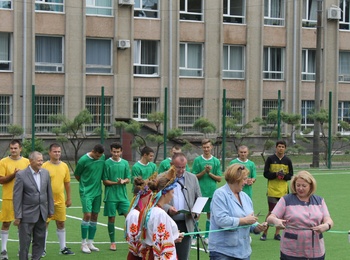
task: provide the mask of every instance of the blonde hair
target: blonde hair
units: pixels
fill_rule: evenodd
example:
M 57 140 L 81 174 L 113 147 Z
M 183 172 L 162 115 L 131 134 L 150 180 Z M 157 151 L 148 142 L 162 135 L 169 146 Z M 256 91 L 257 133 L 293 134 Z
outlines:
M 315 193 L 316 191 L 317 186 L 315 178 L 307 171 L 303 170 L 304 171 L 299 171 L 297 174 L 292 177 L 291 183 L 290 185 L 291 193 L 296 194 L 296 181 L 299 179 L 301 179 L 308 183 L 310 186 L 309 196 Z
M 245 166 L 241 164 L 231 164 L 226 170 L 224 174 L 226 182 L 230 184 L 237 183 L 244 179 L 248 176 L 249 172 Z

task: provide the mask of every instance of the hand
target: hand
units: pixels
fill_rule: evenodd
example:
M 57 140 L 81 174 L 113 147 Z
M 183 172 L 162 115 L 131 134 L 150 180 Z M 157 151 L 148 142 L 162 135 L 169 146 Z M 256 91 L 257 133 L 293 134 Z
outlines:
M 179 233 L 179 236 L 176 240 L 175 238 L 175 243 L 178 243 L 182 242 L 182 241 L 184 237 L 184 233 Z
M 71 206 L 72 204 L 71 199 L 67 199 L 66 202 L 67 203 L 65 203 L 67 208 Z
M 329 230 L 329 226 L 328 223 L 323 223 L 325 224 L 321 224 L 317 226 L 311 228 L 312 230 L 318 233 L 322 233 L 327 231 Z
M 280 219 L 276 218 L 275 225 L 275 227 L 279 228 L 284 229 L 286 228 L 285 224 L 287 223 L 287 220 Z
M 13 223 L 15 227 L 16 226 L 19 226 L 21 221 L 21 219 L 15 219 Z
M 259 218 L 253 215 L 255 214 L 252 214 L 247 216 L 243 218 L 242 219 L 244 224 L 245 222 L 245 225 L 250 225 L 255 223 L 258 219 Z
M 280 170 L 280 171 L 276 173 L 278 179 L 283 180 L 285 175 L 284 174 L 283 170 Z
M 52 218 L 53 216 L 53 214 L 48 214 L 47 218 Z
M 260 224 L 260 223 L 256 226 L 254 230 L 257 234 L 258 231 L 259 233 L 266 230 L 268 226 L 267 222 L 263 222 L 263 223 Z
M 168 214 L 172 216 L 178 214 L 178 210 L 174 207 L 170 207 L 168 211 Z
M 127 180 L 125 179 L 120 179 L 120 184 L 126 184 L 127 182 Z
M 248 178 L 246 182 L 246 185 L 250 185 L 249 186 L 253 184 L 254 183 L 254 179 L 252 178 Z
M 205 168 L 206 173 L 208 173 L 209 174 L 212 168 L 212 166 L 210 165 L 206 165 Z

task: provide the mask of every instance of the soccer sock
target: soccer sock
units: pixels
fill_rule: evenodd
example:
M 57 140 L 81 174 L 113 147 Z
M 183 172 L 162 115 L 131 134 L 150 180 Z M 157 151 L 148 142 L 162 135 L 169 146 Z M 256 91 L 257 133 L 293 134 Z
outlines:
M 47 229 L 45 235 L 45 240 L 44 249 L 46 252 L 46 243 L 48 235 L 48 231 Z
M 112 222 L 108 222 L 108 232 L 110 239 L 111 243 L 114 243 L 115 241 L 115 230 L 114 223 Z
M 1 230 L 1 236 L 2 244 L 1 242 L 2 250 L 0 251 L 6 250 L 7 252 L 7 243 L 9 235 L 9 231 L 7 230 Z
M 90 224 L 88 228 L 88 240 L 94 240 L 95 235 L 97 227 L 97 222 L 91 222 L 90 220 Z
M 210 221 L 208 218 L 206 221 L 206 231 L 209 231 L 210 229 Z M 209 235 L 209 233 L 206 233 L 205 235 L 206 239 Z
M 81 223 L 81 232 L 82 238 L 83 240 L 87 238 L 89 229 L 89 222 L 83 221 Z
M 66 233 L 65 228 L 61 229 L 57 229 L 56 232 L 59 242 L 60 246 L 60 250 L 63 250 L 66 246 Z

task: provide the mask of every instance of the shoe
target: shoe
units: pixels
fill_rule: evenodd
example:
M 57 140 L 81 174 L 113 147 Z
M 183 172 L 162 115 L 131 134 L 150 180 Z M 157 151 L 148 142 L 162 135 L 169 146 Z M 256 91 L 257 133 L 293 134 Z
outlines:
M 95 247 L 92 243 L 88 243 L 87 245 L 91 252 L 92 251 L 98 252 L 99 250 L 99 248 Z
M 46 250 L 44 250 L 41 256 L 41 258 L 44 258 L 46 255 Z
M 266 234 L 262 234 L 262 236 L 260 238 L 261 241 L 266 241 L 267 237 L 266 238 L 267 235 Z
M 191 241 L 191 246 L 196 246 L 197 242 L 197 239 L 196 238 L 192 238 Z
M 65 247 L 64 249 L 60 251 L 60 254 L 67 255 L 75 255 L 75 253 L 70 250 L 70 248 Z
M 281 238 L 280 234 L 276 234 L 278 235 L 274 235 L 274 240 L 276 240 L 280 241 L 281 239 Z
M 4 260 L 8 260 L 8 255 L 6 250 L 3 250 L 0 255 L 1 259 Z
M 88 246 L 87 243 L 82 243 L 81 248 L 82 252 L 85 253 L 90 254 L 91 252 L 91 251 Z
M 116 251 L 117 249 L 116 248 L 116 244 L 115 243 L 111 243 L 110 248 L 108 248 L 112 251 Z
M 209 239 L 208 238 L 204 238 L 204 242 L 207 246 L 209 243 Z

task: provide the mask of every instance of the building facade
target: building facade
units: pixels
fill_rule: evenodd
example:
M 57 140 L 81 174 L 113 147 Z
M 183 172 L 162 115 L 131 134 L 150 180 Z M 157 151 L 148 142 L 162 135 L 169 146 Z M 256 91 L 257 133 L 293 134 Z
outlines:
M 145 122 L 148 114 L 168 107 L 169 128 L 180 127 L 187 135 L 199 132 L 191 126 L 198 117 L 206 117 L 217 126 L 221 126 L 222 118 L 223 90 L 226 90 L 227 103 L 233 110 L 242 114 L 241 124 L 247 123 L 256 117 L 264 117 L 272 109 L 277 109 L 279 89 L 281 94 L 282 110 L 287 113 L 297 113 L 302 115 L 302 128 L 312 127 L 312 123 L 308 117 L 314 106 L 316 70 L 316 40 L 317 0 L 120 0 L 0 0 L 0 135 L 6 136 L 8 124 L 19 124 L 25 128 L 25 135 L 31 132 L 32 85 L 35 85 L 36 133 L 46 135 L 56 125 L 49 120 L 50 115 L 60 113 L 72 118 L 86 107 L 94 116 L 93 124 L 85 128 L 88 132 L 100 124 L 101 89 L 103 85 L 105 100 L 105 127 L 114 132 L 112 125 L 115 118 L 132 118 Z M 350 8 L 350 0 L 322 0 L 322 60 L 320 93 L 322 107 L 329 108 L 328 92 L 333 92 L 332 121 L 334 132 L 343 130 L 338 127 L 338 120 L 350 121 Z M 260 136 L 265 129 L 255 126 L 255 134 Z M 164 101 L 167 92 L 168 102 Z

